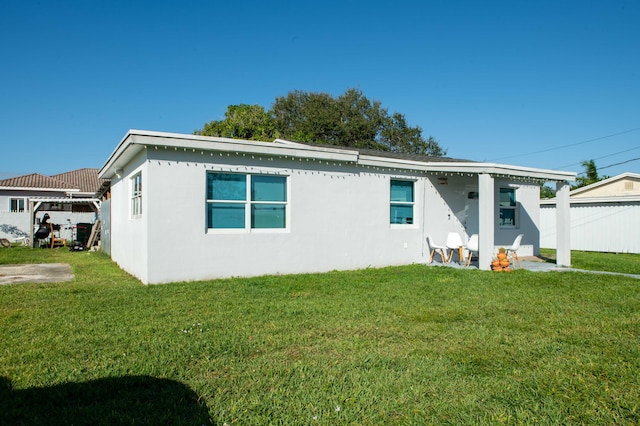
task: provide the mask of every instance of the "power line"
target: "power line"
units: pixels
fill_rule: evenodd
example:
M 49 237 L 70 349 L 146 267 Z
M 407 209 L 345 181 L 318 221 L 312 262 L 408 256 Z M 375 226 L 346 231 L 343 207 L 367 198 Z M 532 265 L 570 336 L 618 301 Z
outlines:
M 599 157 L 593 159 L 593 160 L 597 160 L 614 156 L 620 154 L 628 152 L 633 150 L 640 149 L 640 145 L 636 147 L 632 148 L 614 153 Z M 580 165 L 583 163 L 581 162 L 577 162 L 579 163 L 574 163 L 567 165 L 561 166 L 554 169 L 557 170 L 569 167 L 576 165 Z
M 636 157 L 638 158 L 635 158 L 612 164 L 605 166 L 601 167 L 597 167 L 597 169 L 598 171 L 604 169 L 620 165 L 628 163 L 634 161 L 640 160 L 640 157 Z M 586 173 L 587 172 L 582 172 L 577 174 L 580 175 L 585 175 Z
M 565 148 L 579 145 L 601 140 L 620 135 L 640 130 L 640 127 L 636 127 L 631 129 L 608 135 L 587 140 L 570 144 L 559 146 L 552 148 L 542 150 L 533 152 L 508 156 L 494 159 L 487 161 L 497 161 L 512 158 L 531 155 L 552 151 Z
M 632 159 L 621 162 L 616 163 L 606 166 L 598 168 L 600 169 L 600 170 L 611 167 L 619 165 L 628 163 L 634 161 L 640 160 L 640 156 L 636 158 Z

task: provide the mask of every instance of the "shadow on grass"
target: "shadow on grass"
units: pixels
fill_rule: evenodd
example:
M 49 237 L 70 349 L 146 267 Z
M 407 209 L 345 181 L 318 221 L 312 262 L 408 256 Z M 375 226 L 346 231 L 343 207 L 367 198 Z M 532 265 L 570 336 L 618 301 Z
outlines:
M 119 378 L 106 378 L 80 383 L 69 383 L 48 387 L 13 390 L 10 379 L 0 377 L 0 424 L 25 425 L 60 424 L 99 424 L 185 424 L 202 425 L 211 423 L 206 405 L 200 401 L 198 395 L 184 384 L 175 381 L 144 376 L 127 376 Z
M 540 252 L 537 257 L 546 263 L 551 263 L 555 264 L 556 262 L 556 252 L 555 250 L 547 249 L 541 249 Z

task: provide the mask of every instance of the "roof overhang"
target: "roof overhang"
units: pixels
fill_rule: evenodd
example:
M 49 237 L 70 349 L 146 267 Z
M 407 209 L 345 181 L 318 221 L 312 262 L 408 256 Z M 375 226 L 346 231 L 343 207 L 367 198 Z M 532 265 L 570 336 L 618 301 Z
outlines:
M 32 191 L 49 192 L 79 193 L 81 191 L 78 189 L 71 189 L 53 188 L 31 187 L 20 187 L 0 186 L 0 190 L 28 191 Z
M 635 195 L 633 196 L 612 196 L 590 197 L 580 197 L 570 198 L 569 201 L 571 205 L 578 204 L 620 204 L 640 202 L 640 196 Z M 540 202 L 541 205 L 556 205 L 556 198 L 551 198 L 549 199 L 541 199 Z
M 343 163 L 350 163 L 358 166 L 378 168 L 392 168 L 402 170 L 437 173 L 489 174 L 499 177 L 509 177 L 531 179 L 541 181 L 574 181 L 577 173 L 489 163 L 456 161 L 420 161 L 361 154 L 357 150 L 341 149 L 314 146 L 278 139 L 273 142 L 263 142 L 193 135 L 135 130 L 129 130 L 98 173 L 101 179 L 110 179 L 118 175 L 117 171 L 123 169 L 126 164 L 143 150 L 150 149 L 165 149 L 184 152 L 217 153 L 224 154 L 277 156 L 287 159 L 310 159 Z
M 252 141 L 215 137 L 135 130 L 130 130 L 122 140 L 99 172 L 99 177 L 103 179 L 109 179 L 117 175 L 116 171 L 120 169 L 141 151 L 151 148 L 155 149 L 162 148 L 185 152 L 211 152 L 290 157 L 354 163 L 358 160 L 358 152 L 326 148 L 310 147 L 295 143 L 289 144 L 285 143 Z
M 83 204 L 96 202 L 100 203 L 102 201 L 97 198 L 76 198 L 54 197 L 29 197 L 29 201 L 38 202 L 51 202 L 65 204 Z
M 471 162 L 426 162 L 361 155 L 359 159 L 358 163 L 365 166 L 382 167 L 390 167 L 403 168 L 420 171 L 429 172 L 472 174 L 490 174 L 498 177 L 502 176 L 509 177 L 530 178 L 543 181 L 566 181 L 575 180 L 577 173 L 542 169 L 532 168 L 493 163 Z

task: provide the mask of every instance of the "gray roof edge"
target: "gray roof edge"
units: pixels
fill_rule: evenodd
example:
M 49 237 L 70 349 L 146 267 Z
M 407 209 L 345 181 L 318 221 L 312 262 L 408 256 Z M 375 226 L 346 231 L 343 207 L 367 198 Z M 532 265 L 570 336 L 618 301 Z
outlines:
M 372 161 L 388 164 L 388 167 L 395 167 L 428 171 L 461 171 L 471 173 L 486 173 L 555 181 L 574 181 L 577 173 L 561 171 L 516 166 L 501 164 L 476 162 L 469 160 L 462 160 L 445 157 L 432 157 L 410 154 L 404 154 L 336 146 L 304 143 L 279 139 L 274 142 L 253 141 L 196 135 L 130 129 L 125 135 L 100 170 L 99 177 L 105 179 L 111 178 L 117 169 L 118 161 L 131 145 L 139 145 L 141 150 L 147 144 L 152 143 L 143 139 L 164 139 L 159 145 L 175 146 L 199 149 L 220 149 L 241 151 L 249 149 L 272 153 L 280 151 L 298 156 L 312 157 L 317 154 L 323 157 L 335 156 L 343 161 L 348 161 L 360 164 Z M 217 146 L 203 146 L 205 142 L 218 142 Z M 178 141 L 187 141 L 179 144 Z

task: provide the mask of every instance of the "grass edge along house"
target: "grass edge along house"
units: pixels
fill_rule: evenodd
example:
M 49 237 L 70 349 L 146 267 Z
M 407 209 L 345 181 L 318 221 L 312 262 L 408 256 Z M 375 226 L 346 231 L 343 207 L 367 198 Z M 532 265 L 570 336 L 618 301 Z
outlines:
M 160 283 L 240 276 L 318 272 L 427 262 L 429 255 L 426 236 L 443 243 L 448 232 L 458 232 L 465 240 L 474 233 L 479 234 L 478 267 L 487 270 L 498 247 L 510 244 L 518 233 L 526 234 L 519 252 L 522 256 L 539 254 L 539 184 L 549 181 L 556 182 L 558 214 L 557 260 L 560 265 L 570 265 L 568 222 L 568 182 L 575 179 L 575 173 L 452 159 L 298 143 L 284 140 L 261 142 L 149 131 L 129 130 L 99 172 L 99 178 L 111 180 L 110 199 L 102 203 L 103 237 L 112 258 L 119 266 L 145 283 Z

